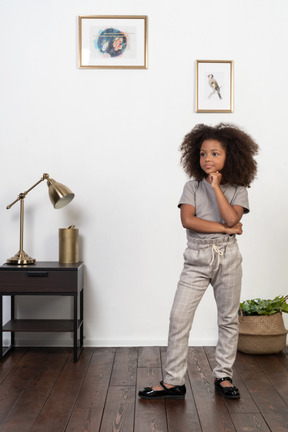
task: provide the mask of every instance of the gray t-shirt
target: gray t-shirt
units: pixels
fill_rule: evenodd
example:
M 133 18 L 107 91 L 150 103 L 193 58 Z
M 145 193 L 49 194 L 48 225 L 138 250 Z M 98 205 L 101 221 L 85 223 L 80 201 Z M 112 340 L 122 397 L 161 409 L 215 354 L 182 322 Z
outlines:
M 185 184 L 183 192 L 179 202 L 178 207 L 180 208 L 182 204 L 188 204 L 195 207 L 195 216 L 205 220 L 218 222 L 220 223 L 224 223 L 220 213 L 213 189 L 210 184 L 204 179 L 199 182 L 195 180 L 190 180 Z M 247 189 L 242 186 L 227 184 L 225 184 L 220 186 L 228 202 L 232 205 L 238 205 L 243 207 L 244 213 L 248 213 L 250 211 L 249 206 Z M 201 233 L 190 230 L 187 229 L 187 238 L 213 239 L 220 238 L 226 234 L 218 233 Z

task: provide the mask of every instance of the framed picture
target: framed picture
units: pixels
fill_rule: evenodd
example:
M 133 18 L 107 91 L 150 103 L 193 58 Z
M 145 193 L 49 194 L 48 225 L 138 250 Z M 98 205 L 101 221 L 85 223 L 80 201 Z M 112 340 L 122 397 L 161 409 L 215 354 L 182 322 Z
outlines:
M 79 68 L 130 68 L 147 69 L 147 16 L 79 16 Z
M 233 112 L 233 61 L 224 60 L 220 61 L 216 60 L 196 60 L 196 112 L 223 112 Z

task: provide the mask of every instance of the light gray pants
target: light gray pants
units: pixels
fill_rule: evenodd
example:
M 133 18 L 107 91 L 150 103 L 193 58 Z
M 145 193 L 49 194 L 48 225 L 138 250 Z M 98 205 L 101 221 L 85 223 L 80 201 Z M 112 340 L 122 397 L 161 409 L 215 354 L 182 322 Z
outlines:
M 170 323 L 166 365 L 165 367 L 164 382 L 173 385 L 183 385 L 187 366 L 188 340 L 195 312 L 198 305 L 209 284 L 213 286 L 218 313 L 218 340 L 216 348 L 216 360 L 217 364 L 213 371 L 214 378 L 232 377 L 232 368 L 236 357 L 238 337 L 238 312 L 240 300 L 242 273 L 241 263 L 242 259 L 235 237 L 225 236 L 220 240 L 198 240 L 188 241 L 188 246 L 184 254 L 184 267 L 179 280 L 170 316 Z M 209 316 L 205 317 L 209 320 Z

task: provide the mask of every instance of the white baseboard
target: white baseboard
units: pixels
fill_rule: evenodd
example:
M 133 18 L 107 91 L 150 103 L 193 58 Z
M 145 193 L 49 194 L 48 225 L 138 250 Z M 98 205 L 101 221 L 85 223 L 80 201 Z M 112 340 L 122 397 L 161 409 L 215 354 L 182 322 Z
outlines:
M 15 339 L 15 346 L 20 347 L 73 347 L 73 336 L 67 337 L 67 334 L 55 333 L 49 334 L 46 333 L 40 336 L 40 334 L 35 335 L 28 334 L 17 335 Z M 115 339 L 86 339 L 84 336 L 84 347 L 130 347 L 153 346 L 167 346 L 167 339 Z M 218 340 L 214 339 L 201 339 L 191 338 L 189 341 L 189 346 L 215 346 Z M 10 343 L 10 338 L 6 336 L 4 339 L 4 346 L 8 346 Z
M 167 339 L 147 340 L 110 340 L 88 339 L 84 340 L 84 346 L 91 347 L 131 347 L 154 346 L 167 346 Z M 189 342 L 189 346 L 216 346 L 217 340 L 215 339 L 190 339 Z
M 90 339 L 84 339 L 84 347 L 131 347 L 154 346 L 167 346 L 167 339 L 145 340 L 131 340 L 129 339 L 123 340 L 110 339 L 112 340 Z M 15 346 L 20 347 L 73 347 L 73 338 L 61 337 L 50 336 L 44 335 L 44 337 L 24 337 L 18 336 L 15 339 Z M 218 340 L 212 339 L 190 339 L 189 342 L 189 346 L 215 346 Z M 8 346 L 10 344 L 10 340 L 5 338 L 4 341 L 4 346 Z

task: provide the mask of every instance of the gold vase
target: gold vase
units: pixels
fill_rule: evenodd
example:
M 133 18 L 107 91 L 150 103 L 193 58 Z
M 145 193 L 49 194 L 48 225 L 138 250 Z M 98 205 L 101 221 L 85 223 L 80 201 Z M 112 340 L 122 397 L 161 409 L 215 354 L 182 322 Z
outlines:
M 79 229 L 76 229 L 74 225 L 67 228 L 59 228 L 59 263 L 79 263 L 79 246 L 78 242 L 79 234 Z

